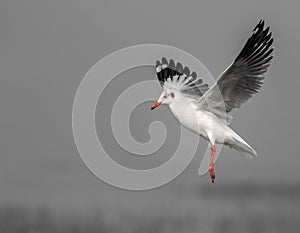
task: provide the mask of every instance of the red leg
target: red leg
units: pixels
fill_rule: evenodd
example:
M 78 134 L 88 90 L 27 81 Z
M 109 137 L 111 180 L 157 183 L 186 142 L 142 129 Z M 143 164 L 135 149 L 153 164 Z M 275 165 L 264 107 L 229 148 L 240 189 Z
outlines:
M 214 163 L 214 157 L 216 150 L 215 146 L 214 144 L 211 148 L 211 156 L 209 170 L 210 175 L 212 182 L 213 184 L 215 179 Z

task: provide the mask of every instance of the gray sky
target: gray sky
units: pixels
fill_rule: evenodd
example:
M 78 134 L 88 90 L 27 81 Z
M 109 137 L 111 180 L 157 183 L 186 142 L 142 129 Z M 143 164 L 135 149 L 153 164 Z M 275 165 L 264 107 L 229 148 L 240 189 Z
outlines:
M 298 167 L 300 162 L 300 158 L 298 150 L 300 125 L 297 120 L 299 119 L 299 63 L 300 59 L 299 1 L 244 1 L 236 0 L 215 2 L 211 1 L 122 1 L 74 1 L 69 0 L 53 1 L 23 0 L 25 1 L 5 1 L 0 4 L 0 70 L 1 74 L 0 97 L 1 114 L 0 123 L 1 128 L 0 141 L 1 154 L 0 161 L 0 184 L 1 188 L 0 203 L 20 203 L 81 201 L 98 200 L 100 193 L 110 193 L 115 189 L 100 181 L 89 172 L 80 158 L 73 141 L 71 119 L 73 99 L 77 88 L 85 73 L 99 60 L 114 51 L 132 45 L 147 43 L 167 44 L 187 51 L 204 63 L 216 77 L 231 63 L 242 47 L 257 22 L 262 18 L 271 26 L 275 40 L 275 58 L 267 74 L 266 82 L 260 94 L 252 99 L 240 110 L 236 111 L 232 127 L 258 151 L 259 158 L 248 162 L 235 151 L 224 149 L 216 167 L 218 175 L 222 177 L 222 183 L 243 182 L 299 183 L 300 176 Z M 196 159 L 187 176 L 199 185 L 210 182 L 208 177 L 203 178 L 197 177 L 197 168 L 201 159 Z M 121 191 L 111 195 L 133 196 L 127 192 Z M 162 193 L 168 187 L 164 187 L 151 193 Z M 183 178 L 174 181 L 170 187 L 183 180 Z

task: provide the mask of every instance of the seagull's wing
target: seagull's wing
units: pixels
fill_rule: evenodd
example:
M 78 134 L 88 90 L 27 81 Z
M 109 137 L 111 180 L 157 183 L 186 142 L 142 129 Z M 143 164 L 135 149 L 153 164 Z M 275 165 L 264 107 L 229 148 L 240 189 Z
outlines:
M 188 67 L 184 67 L 180 62 L 175 63 L 173 59 L 167 60 L 164 56 L 161 61 L 157 60 L 156 63 L 156 71 L 157 77 L 161 85 L 165 87 L 175 88 L 179 90 L 184 94 L 194 99 L 199 99 L 208 89 L 208 84 L 203 84 L 203 80 L 197 76 L 196 72 L 190 72 L 190 69 Z
M 223 108 L 223 112 L 230 113 L 234 108 L 238 108 L 254 94 L 256 94 L 260 89 L 263 83 L 264 78 L 264 74 L 267 70 L 273 57 L 272 55 L 273 49 L 270 45 L 274 42 L 268 27 L 264 30 L 264 21 L 261 20 L 254 29 L 253 33 L 246 43 L 241 51 L 232 64 L 227 68 L 225 72 L 221 74 L 216 83 L 206 92 L 204 96 L 197 101 L 198 107 L 204 107 L 208 104 L 211 111 L 219 115 L 222 108 L 220 102 L 224 101 Z

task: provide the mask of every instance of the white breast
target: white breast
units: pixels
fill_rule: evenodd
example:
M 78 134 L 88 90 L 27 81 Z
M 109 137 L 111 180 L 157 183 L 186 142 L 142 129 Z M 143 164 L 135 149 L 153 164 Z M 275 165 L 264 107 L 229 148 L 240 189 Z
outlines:
M 179 122 L 185 127 L 198 134 L 204 137 L 204 138 L 208 138 L 206 133 L 212 124 L 211 120 L 212 121 L 211 117 L 207 114 L 198 110 L 197 108 L 192 102 L 188 101 L 181 101 L 179 102 L 173 103 L 169 106 L 171 111 Z

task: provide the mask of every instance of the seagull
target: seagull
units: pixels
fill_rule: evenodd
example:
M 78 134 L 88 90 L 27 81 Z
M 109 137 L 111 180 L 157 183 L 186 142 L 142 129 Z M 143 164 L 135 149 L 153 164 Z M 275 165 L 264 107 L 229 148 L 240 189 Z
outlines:
M 272 34 L 269 27 L 264 28 L 264 21 L 260 20 L 253 30 L 252 34 L 236 58 L 228 68 L 220 75 L 215 83 L 209 88 L 195 72 L 191 72 L 187 66 L 184 67 L 180 62 L 175 63 L 173 59 L 168 60 L 164 57 L 160 60 L 156 61 L 156 74 L 159 81 L 163 88 L 163 91 L 158 99 L 151 108 L 152 110 L 163 104 L 168 105 L 170 110 L 178 121 L 186 128 L 199 135 L 209 142 L 211 153 L 209 168 L 209 172 L 211 180 L 214 184 L 215 179 L 214 158 L 216 151 L 215 143 L 223 144 L 238 151 L 245 157 L 250 159 L 257 156 L 257 152 L 230 127 L 232 117 L 231 113 L 233 109 L 239 108 L 254 94 L 258 93 L 263 83 L 265 74 L 273 57 L 273 47 L 271 47 L 273 42 Z

